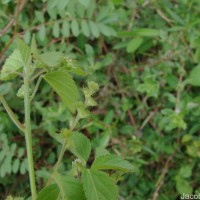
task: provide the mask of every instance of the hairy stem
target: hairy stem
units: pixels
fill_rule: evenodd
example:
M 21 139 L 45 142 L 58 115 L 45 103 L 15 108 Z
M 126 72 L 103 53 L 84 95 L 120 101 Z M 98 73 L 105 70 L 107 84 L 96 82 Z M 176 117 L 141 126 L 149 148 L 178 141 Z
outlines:
M 0 95 L 0 100 L 2 103 L 9 116 L 14 123 L 21 131 L 25 132 L 25 126 L 22 124 L 20 122 L 16 117 L 12 110 L 11 109 L 2 95 Z
M 30 98 L 30 103 L 32 101 L 39 87 L 40 83 L 42 80 L 43 76 L 41 75 L 38 79 L 36 85 L 32 94 Z
M 24 97 L 25 115 L 25 120 L 26 128 L 25 135 L 27 154 L 28 160 L 29 176 L 30 184 L 31 188 L 32 200 L 36 200 L 37 194 L 36 190 L 35 175 L 33 158 L 32 145 L 31 125 L 30 116 L 30 101 L 29 86 L 29 82 L 30 82 L 29 78 L 29 74 L 30 73 L 26 72 L 24 74 L 25 96 Z

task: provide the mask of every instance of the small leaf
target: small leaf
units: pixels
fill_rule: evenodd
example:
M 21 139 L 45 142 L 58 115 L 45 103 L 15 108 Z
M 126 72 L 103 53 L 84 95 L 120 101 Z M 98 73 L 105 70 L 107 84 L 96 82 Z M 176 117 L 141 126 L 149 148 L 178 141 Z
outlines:
M 24 66 L 24 67 L 26 66 L 30 56 L 30 49 L 24 41 L 19 38 L 17 38 L 17 43 L 18 49 L 20 53 Z
M 59 29 L 60 31 L 59 27 L 59 23 L 56 21 L 53 26 L 53 36 L 56 38 L 60 37 L 59 36 L 59 32 L 60 34 Z
M 17 173 L 19 169 L 20 162 L 18 158 L 16 158 L 13 163 L 12 167 L 13 173 Z
M 44 77 L 44 78 L 52 87 L 61 98 L 67 107 L 71 112 L 74 112 L 75 110 L 75 105 L 78 99 L 78 91 L 75 83 L 72 78 L 66 70 L 59 70 L 61 71 L 56 71 L 47 73 Z
M 15 49 L 11 55 L 7 58 L 5 64 L 3 66 L 1 73 L 1 80 L 8 80 L 14 78 L 16 76 L 16 72 L 18 72 L 23 66 L 23 61 L 20 55 L 20 53 L 18 49 Z
M 63 54 L 60 52 L 52 51 L 54 52 L 47 52 L 40 55 L 39 54 L 39 58 L 42 62 L 44 64 L 48 67 L 59 67 L 59 65 L 64 58 Z
M 139 37 L 132 39 L 129 43 L 126 50 L 127 50 L 128 53 L 132 53 L 136 51 L 141 45 L 143 42 L 143 38 Z
M 79 26 L 76 20 L 73 20 L 71 24 L 72 35 L 73 34 L 76 38 L 79 34 Z
M 80 159 L 85 161 L 86 163 L 88 159 L 91 152 L 91 145 L 90 141 L 87 137 L 80 133 L 73 133 L 69 138 L 69 150 L 76 156 Z
M 84 8 L 87 8 L 89 4 L 90 0 L 79 0 L 80 3 L 86 7 Z
M 40 191 L 36 200 L 56 200 L 58 198 L 60 191 L 57 185 L 55 184 L 51 184 L 53 185 L 50 185 L 44 188 Z
M 104 172 L 92 169 L 84 169 L 81 177 L 83 183 L 83 187 L 87 200 L 117 200 L 118 198 L 118 192 L 117 187 L 112 179 Z
M 38 32 L 39 35 L 39 39 L 42 41 L 44 41 L 46 36 L 46 30 L 45 25 L 42 25 L 39 30 L 39 34 Z
M 90 35 L 90 31 L 89 26 L 86 20 L 82 20 L 81 23 L 81 27 L 83 34 L 87 37 L 91 36 Z
M 200 65 L 196 66 L 198 67 L 193 68 L 190 74 L 188 81 L 188 83 L 194 86 L 200 86 Z
M 119 170 L 125 172 L 130 172 L 134 170 L 133 165 L 127 161 L 115 155 L 111 154 L 109 154 L 101 156 L 94 160 L 93 164 L 92 165 L 92 169 L 104 170 L 108 170 L 110 169 L 115 170 Z
M 92 35 L 97 38 L 98 36 L 99 38 L 99 33 L 100 35 L 99 30 L 97 26 L 96 23 L 92 22 L 94 21 L 89 21 L 89 25 Z
M 35 11 L 35 15 L 39 22 L 44 23 L 44 16 L 42 12 L 40 11 Z
M 62 25 L 62 33 L 64 37 L 68 37 L 70 33 L 70 26 L 68 21 L 66 20 L 65 20 Z
M 102 23 L 98 23 L 98 27 L 101 33 L 106 36 L 116 36 L 116 34 L 115 30 L 111 27 Z

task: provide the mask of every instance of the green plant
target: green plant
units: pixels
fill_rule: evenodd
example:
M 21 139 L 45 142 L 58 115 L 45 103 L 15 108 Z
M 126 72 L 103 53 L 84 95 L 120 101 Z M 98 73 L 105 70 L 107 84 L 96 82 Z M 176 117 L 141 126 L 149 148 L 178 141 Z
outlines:
M 83 95 L 80 97 L 78 88 L 71 75 L 85 76 L 85 72 L 74 61 L 67 58 L 60 52 L 51 52 L 39 53 L 33 36 L 30 49 L 21 39 L 17 38 L 17 47 L 7 59 L 1 71 L 1 80 L 11 80 L 18 76 L 23 79 L 23 83 L 21 87 L 18 91 L 17 96 L 24 99 L 24 110 L 25 120 L 24 124 L 20 122 L 5 100 L 2 94 L 0 94 L 0 100 L 11 119 L 19 129 L 25 136 L 27 157 L 27 161 L 32 199 L 34 200 L 53 199 L 59 199 L 96 200 L 100 199 L 105 200 L 118 200 L 118 190 L 116 184 L 122 175 L 125 173 L 133 171 L 133 167 L 130 163 L 115 155 L 109 153 L 105 148 L 97 148 L 95 154 L 95 158 L 92 164 L 88 165 L 88 160 L 91 154 L 91 144 L 88 138 L 78 131 L 78 124 L 81 119 L 86 118 L 90 115 L 89 111 L 89 107 L 96 106 L 96 102 L 92 97 L 94 93 L 98 91 L 98 84 L 90 81 L 87 86 L 83 88 Z M 50 170 L 47 174 L 48 180 L 46 186 L 37 194 L 35 175 L 33 156 L 32 143 L 31 112 L 30 110 L 31 104 L 37 92 L 42 79 L 46 81 L 60 97 L 66 106 L 72 113 L 68 128 L 63 128 L 59 134 L 54 134 L 53 137 L 62 144 L 62 147 L 57 161 L 52 172 Z M 69 172 L 61 173 L 60 167 L 64 154 L 67 149 L 77 158 L 72 163 L 72 167 Z M 12 168 L 16 172 L 19 167 L 19 160 L 14 161 Z M 11 160 L 13 155 L 5 158 L 5 165 L 9 165 L 9 171 L 11 167 L 11 162 L 8 163 L 7 159 Z M 11 145 L 11 152 L 15 151 L 16 144 Z M 1 135 L 2 141 L 6 142 L 6 135 Z M 4 150 L 1 153 L 1 160 L 4 160 Z M 12 197 L 7 198 L 12 200 Z

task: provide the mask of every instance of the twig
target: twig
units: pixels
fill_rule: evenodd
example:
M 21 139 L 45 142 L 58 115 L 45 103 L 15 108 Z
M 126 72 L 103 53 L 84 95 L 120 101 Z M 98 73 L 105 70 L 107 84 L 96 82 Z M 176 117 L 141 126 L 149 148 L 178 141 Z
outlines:
M 152 200 L 157 200 L 159 192 L 164 182 L 165 177 L 167 173 L 172 160 L 177 150 L 178 149 L 175 149 L 172 155 L 169 157 L 168 158 L 165 163 L 165 165 L 162 171 L 161 176 L 160 176 L 156 185 L 156 188 L 153 194 L 153 196 Z
M 2 103 L 9 116 L 14 123 L 20 130 L 24 132 L 25 130 L 25 126 L 17 119 L 15 115 L 11 109 L 2 95 L 0 95 L 0 100 Z
M 9 21 L 13 20 L 12 24 L 10 21 L 9 24 L 10 22 L 9 27 L 7 23 L 7 25 L 2 32 L 4 33 L 2 34 L 1 32 L 1 35 L 0 36 L 1 36 L 7 32 L 7 31 L 14 22 L 15 21 L 15 23 L 14 31 L 13 35 L 6 45 L 3 49 L 0 54 L 0 59 L 1 59 L 3 55 L 9 47 L 14 40 L 17 34 L 18 19 L 19 15 L 19 14 L 23 8 L 26 2 L 26 0 L 22 0 L 22 3 L 20 0 L 18 0 L 17 6 L 16 17 L 15 15 L 15 20 L 14 19 L 14 18 Z M 21 4 L 19 3 L 21 2 Z M 6 32 L 3 32 L 4 31 Z

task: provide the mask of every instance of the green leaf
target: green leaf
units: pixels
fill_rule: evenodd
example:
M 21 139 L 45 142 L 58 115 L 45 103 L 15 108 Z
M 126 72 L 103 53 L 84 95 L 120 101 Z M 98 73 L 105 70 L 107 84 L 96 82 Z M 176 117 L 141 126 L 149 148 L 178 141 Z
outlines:
M 98 27 L 101 33 L 106 36 L 115 36 L 116 34 L 115 30 L 111 27 L 102 23 L 98 23 Z
M 40 191 L 36 200 L 55 200 L 57 199 L 60 192 L 58 187 L 57 184 L 53 184 L 51 185 L 50 185 L 46 187 L 45 187 Z
M 97 38 L 97 36 L 98 38 L 100 33 L 99 32 L 99 28 L 98 30 L 97 24 L 92 21 L 89 21 L 89 25 L 92 35 Z
M 62 33 L 64 37 L 68 37 L 70 33 L 70 26 L 68 21 L 66 20 L 65 20 L 62 25 Z
M 111 154 L 107 154 L 99 157 L 95 159 L 93 163 L 91 168 L 93 169 L 104 170 L 108 170 L 110 169 L 115 170 L 119 170 L 125 172 L 130 172 L 134 170 L 134 168 L 132 164 L 125 160 L 115 155 Z
M 102 147 L 97 147 L 95 150 L 95 159 L 97 159 L 97 158 L 105 155 L 110 154 L 109 151 Z
M 137 29 L 133 31 L 125 31 L 119 32 L 118 36 L 119 34 L 119 36 L 128 37 L 133 37 L 137 36 L 146 37 L 156 37 L 160 35 L 160 30 L 147 28 L 139 28 L 141 29 Z
M 59 27 L 59 23 L 56 21 L 53 26 L 53 36 L 56 38 L 60 37 L 59 36 L 59 32 L 60 34 L 59 29 L 60 31 Z
M 181 194 L 185 193 L 187 194 L 191 194 L 193 190 L 189 182 L 186 180 L 180 177 L 177 177 L 176 180 L 176 188 L 180 195 Z
M 76 20 L 73 20 L 71 24 L 72 35 L 73 34 L 76 38 L 79 34 L 79 26 Z
M 84 8 L 87 8 L 90 2 L 90 0 L 79 0 L 80 3 L 86 7 Z
M 31 45 L 31 52 L 34 56 L 38 56 L 39 53 L 37 47 L 35 37 L 35 35 L 32 36 Z
M 188 83 L 194 86 L 200 86 L 200 65 L 196 66 L 198 67 L 193 68 L 189 76 Z
M 39 54 L 39 58 L 42 62 L 44 64 L 48 67 L 52 68 L 55 67 L 59 67 L 59 65 L 64 58 L 63 54 L 61 52 L 57 52 L 53 51 L 54 52 L 47 52 L 40 55 Z
M 7 58 L 5 64 L 3 66 L 1 73 L 1 80 L 8 80 L 14 78 L 16 76 L 16 72 L 18 72 L 23 66 L 23 62 L 21 58 L 20 53 L 18 49 L 15 49 L 11 55 Z
M 30 53 L 31 53 L 30 49 L 24 41 L 19 38 L 17 38 L 17 44 L 19 52 L 20 52 L 21 58 L 23 62 L 24 66 L 26 66 L 28 61 L 30 57 Z
M 132 53 L 136 51 L 141 45 L 143 42 L 143 38 L 139 37 L 132 39 L 129 43 L 126 50 L 127 50 L 128 53 Z
M 17 173 L 19 169 L 20 162 L 18 158 L 16 158 L 13 163 L 12 167 L 13 173 Z
M 69 176 L 62 176 L 58 173 L 54 175 L 54 178 L 57 183 L 59 186 L 62 198 L 63 196 L 64 198 L 62 199 L 73 200 L 85 200 L 85 196 L 81 182 L 77 179 L 73 177 Z
M 35 11 L 35 15 L 39 22 L 44 23 L 44 16 L 42 12 L 40 11 Z
M 39 30 L 38 36 L 39 34 L 39 39 L 42 41 L 44 41 L 46 36 L 46 30 L 45 25 L 42 25 Z
M 87 200 L 117 200 L 118 198 L 118 191 L 117 187 L 112 179 L 104 172 L 92 169 L 86 169 L 84 170 L 83 170 L 81 178 L 83 183 L 83 187 Z
M 86 20 L 82 20 L 81 23 L 81 29 L 83 33 L 86 37 L 89 37 L 90 35 L 90 31 L 89 26 Z
M 75 82 L 66 70 L 59 70 L 61 71 L 56 71 L 50 72 L 45 75 L 44 74 L 44 78 L 52 87 L 61 98 L 67 107 L 71 112 L 74 112 L 75 110 L 75 105 L 78 99 L 78 91 Z
M 80 159 L 86 162 L 87 162 L 88 159 L 90 155 L 91 151 L 91 145 L 90 141 L 87 137 L 80 133 L 73 133 L 69 138 L 69 150 L 76 156 Z

